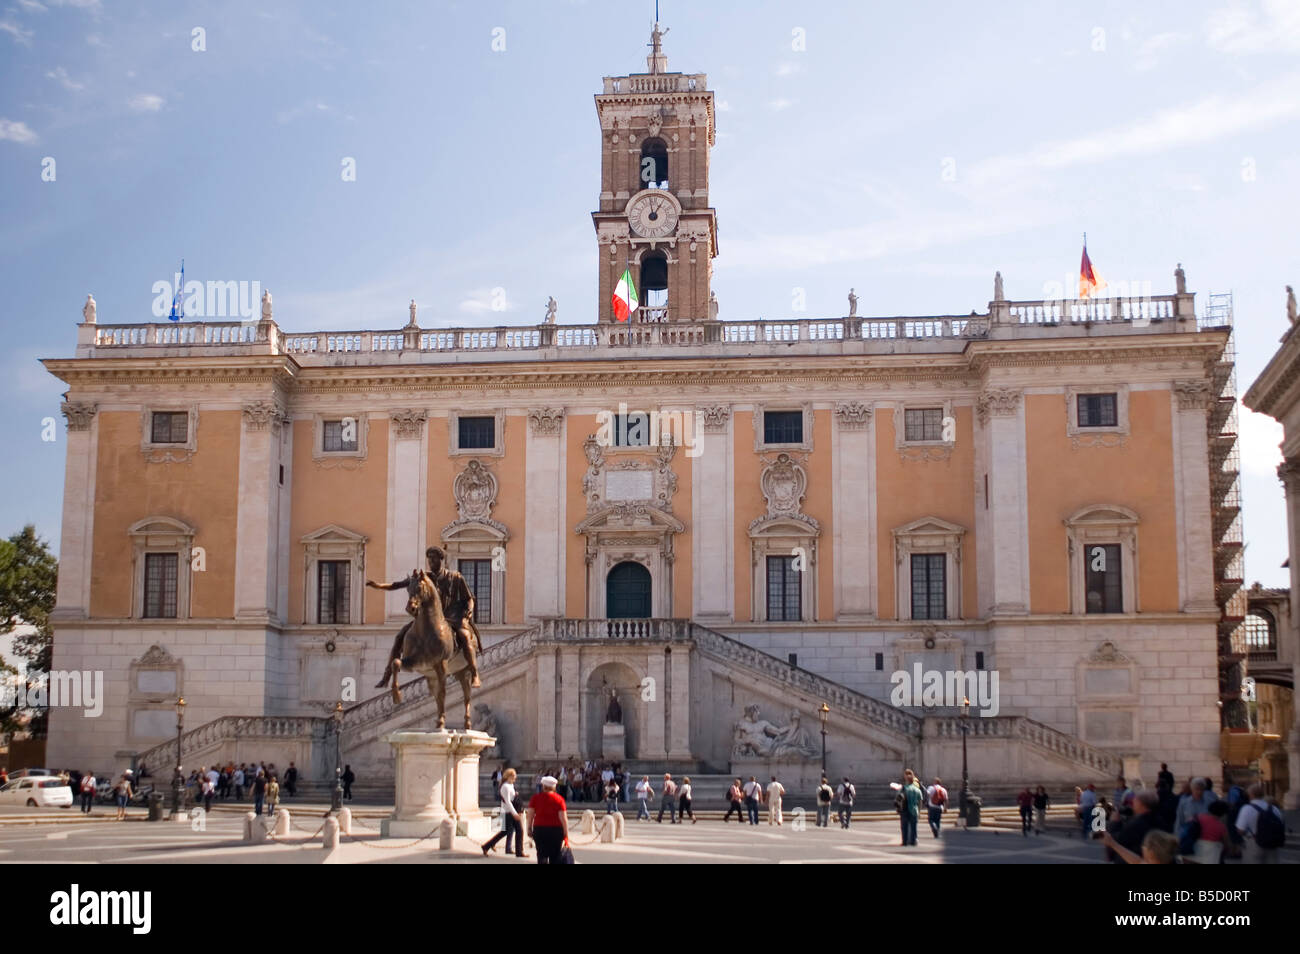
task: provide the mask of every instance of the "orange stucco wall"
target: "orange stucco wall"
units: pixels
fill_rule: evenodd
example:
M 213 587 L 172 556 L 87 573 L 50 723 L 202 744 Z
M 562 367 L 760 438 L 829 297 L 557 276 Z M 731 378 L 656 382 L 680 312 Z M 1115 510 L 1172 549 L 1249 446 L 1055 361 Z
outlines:
M 141 415 L 140 411 L 102 412 L 98 415 L 98 456 L 96 467 L 90 615 L 96 617 L 122 618 L 131 616 L 133 579 L 132 542 L 126 531 L 133 524 L 148 516 L 171 516 L 196 529 L 193 545 L 204 549 L 206 570 L 192 574 L 191 615 L 196 618 L 233 618 L 241 411 L 200 411 L 196 437 L 196 450 L 191 462 L 147 463 L 141 452 Z
M 318 463 L 313 460 L 314 424 L 312 420 L 293 421 L 293 482 L 290 549 L 289 621 L 303 623 L 304 599 L 305 550 L 299 541 L 305 535 L 332 524 L 366 536 L 366 577 L 383 581 L 399 578 L 411 567 L 385 568 L 386 539 L 389 420 L 385 417 L 368 419 L 367 454 L 365 460 L 341 459 Z M 364 623 L 377 624 L 384 621 L 384 594 L 366 589 L 364 597 Z
M 962 550 L 962 615 L 977 615 L 977 577 L 975 537 L 974 446 L 972 407 L 955 405 L 956 441 L 948 460 L 904 460 L 895 447 L 894 416 L 890 408 L 878 408 L 875 415 L 876 427 L 878 582 L 879 617 L 883 619 L 895 618 L 899 612 L 896 602 L 896 566 L 892 530 L 922 517 L 932 516 L 966 528 Z
M 1069 611 L 1067 535 L 1064 520 L 1084 506 L 1109 503 L 1124 506 L 1138 514 L 1138 578 L 1139 610 L 1145 612 L 1178 611 L 1176 520 L 1173 467 L 1173 423 L 1169 391 L 1130 391 L 1129 402 L 1130 435 L 1121 447 L 1073 447 L 1067 432 L 1067 409 L 1063 395 L 1026 395 L 1025 403 L 1031 611 L 1035 613 L 1064 613 Z

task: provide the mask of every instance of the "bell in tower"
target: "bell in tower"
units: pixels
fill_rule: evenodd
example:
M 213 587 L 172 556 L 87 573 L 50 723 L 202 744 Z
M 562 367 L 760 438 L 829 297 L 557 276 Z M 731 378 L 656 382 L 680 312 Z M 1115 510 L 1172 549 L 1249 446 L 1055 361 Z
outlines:
M 712 260 L 717 253 L 716 211 L 709 206 L 709 153 L 715 141 L 715 102 L 705 74 L 669 73 L 662 42 L 667 31 L 656 22 L 652 31 L 646 73 L 604 78 L 603 91 L 595 96 L 602 137 L 600 200 L 592 219 L 598 238 L 599 321 L 612 321 L 625 310 L 614 308 L 613 293 L 626 272 L 637 285 L 638 307 L 626 318 L 630 321 L 700 321 L 709 319 Z

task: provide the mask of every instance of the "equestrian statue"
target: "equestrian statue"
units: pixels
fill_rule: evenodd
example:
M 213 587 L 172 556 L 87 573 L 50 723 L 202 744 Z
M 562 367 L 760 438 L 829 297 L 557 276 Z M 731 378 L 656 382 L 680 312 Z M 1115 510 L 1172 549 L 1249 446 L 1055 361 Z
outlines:
M 397 633 L 383 677 L 375 688 L 383 688 L 392 679 L 391 691 L 394 701 L 400 703 L 402 698 L 398 683 L 401 670 L 410 669 L 425 675 L 438 707 L 437 729 L 445 728 L 445 684 L 448 673 L 456 676 L 462 686 L 464 702 L 464 726 L 467 731 L 471 728 L 470 690 L 481 686 L 477 665 L 477 655 L 482 650 L 479 635 L 473 621 L 474 599 L 462 574 L 444 566 L 446 554 L 440 547 L 430 547 L 426 552 L 428 570 L 416 569 L 403 579 L 386 585 L 367 580 L 367 586 L 384 590 L 406 589 L 408 596 L 406 610 L 414 618 Z

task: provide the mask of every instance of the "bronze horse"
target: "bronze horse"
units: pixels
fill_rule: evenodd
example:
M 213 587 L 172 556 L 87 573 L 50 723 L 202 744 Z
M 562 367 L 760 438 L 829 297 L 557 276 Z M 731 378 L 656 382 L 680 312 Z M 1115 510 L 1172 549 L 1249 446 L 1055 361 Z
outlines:
M 400 657 L 394 664 L 392 691 L 394 702 L 402 702 L 397 678 L 402 670 L 409 669 L 424 675 L 438 706 L 437 730 L 445 729 L 445 683 L 449 672 L 457 677 L 462 687 L 464 704 L 464 729 L 471 729 L 471 673 L 462 654 L 458 654 L 455 637 L 443 614 L 440 595 L 429 572 L 418 568 L 409 576 L 407 610 L 414 618 L 404 638 Z

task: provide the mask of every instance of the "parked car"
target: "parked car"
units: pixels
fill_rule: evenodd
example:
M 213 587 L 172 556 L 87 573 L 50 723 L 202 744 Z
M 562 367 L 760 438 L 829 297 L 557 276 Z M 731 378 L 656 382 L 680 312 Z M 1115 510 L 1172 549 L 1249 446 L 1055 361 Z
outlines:
M 9 779 L 12 781 L 22 778 L 32 776 L 50 776 L 56 774 L 46 768 L 24 768 L 9 773 Z
M 0 805 L 22 805 L 41 808 L 52 807 L 68 808 L 73 804 L 72 789 L 55 778 L 32 776 L 11 781 L 0 790 Z

